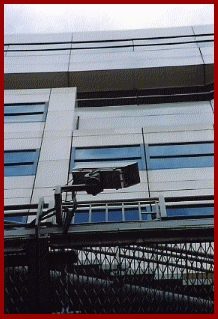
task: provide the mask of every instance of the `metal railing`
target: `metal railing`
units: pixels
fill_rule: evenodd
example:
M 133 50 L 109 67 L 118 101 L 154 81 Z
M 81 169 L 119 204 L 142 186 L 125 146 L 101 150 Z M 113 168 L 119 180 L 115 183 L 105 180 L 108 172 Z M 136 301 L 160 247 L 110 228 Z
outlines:
M 121 205 L 125 212 L 125 207 L 138 207 L 140 213 L 140 208 L 151 207 L 150 212 L 145 211 L 153 216 L 150 220 L 129 221 L 77 224 L 70 224 L 67 234 L 63 232 L 63 228 L 55 224 L 51 214 L 55 214 L 54 208 L 47 204 L 41 199 L 38 205 L 14 205 L 5 207 L 6 216 L 29 215 L 35 218 L 31 223 L 5 223 L 5 313 L 9 314 L 46 313 L 60 313 L 109 314 L 122 313 L 153 314 L 174 313 L 209 314 L 213 313 L 214 255 L 213 232 L 214 227 L 212 216 L 203 216 L 190 219 L 167 218 L 166 207 L 163 199 L 151 199 L 115 201 L 109 203 L 101 202 L 79 203 L 78 210 L 89 207 L 90 213 L 101 205 Z M 198 200 L 190 197 L 182 200 L 188 202 Z M 63 206 L 71 207 L 72 203 L 63 202 Z M 199 200 L 212 201 L 208 196 Z M 180 203 L 182 199 L 175 198 L 175 203 Z M 166 202 L 172 204 L 172 199 L 168 198 Z

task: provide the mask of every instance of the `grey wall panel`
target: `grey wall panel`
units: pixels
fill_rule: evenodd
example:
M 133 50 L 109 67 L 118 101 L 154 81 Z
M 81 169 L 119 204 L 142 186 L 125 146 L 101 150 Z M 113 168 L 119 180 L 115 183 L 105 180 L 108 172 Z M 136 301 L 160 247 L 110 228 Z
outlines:
M 6 139 L 4 142 L 4 150 L 17 150 L 32 149 L 36 149 L 40 148 L 41 144 L 41 138 L 30 138 L 32 139 L 25 137 L 27 138 L 21 139 Z
M 188 131 L 188 125 L 187 127 L 187 131 L 175 132 L 164 132 L 158 133 L 160 132 L 154 133 L 145 133 L 144 136 L 145 143 L 178 143 L 189 142 L 208 141 L 213 141 L 214 139 L 214 131 L 212 130 L 208 130 L 200 131 L 202 130 L 196 131 Z
M 54 64 L 56 63 L 50 64 L 22 64 L 16 65 L 18 64 L 12 64 L 7 61 L 5 63 L 4 73 L 10 73 L 14 74 L 19 73 L 23 74 L 27 73 L 36 75 L 35 74 L 40 72 L 46 74 L 44 73 L 63 72 L 67 72 L 68 70 L 68 63 L 62 63 Z
M 73 43 L 72 45 L 72 49 L 85 48 L 101 47 L 103 48 L 110 47 L 114 46 L 113 47 L 132 46 L 133 44 L 133 42 L 131 41 L 110 41 L 108 42 L 95 42 Z
M 39 161 L 37 171 L 35 186 L 36 188 L 45 187 L 49 187 L 53 186 L 54 187 L 60 185 L 65 185 L 67 181 L 68 172 L 69 166 L 69 160 L 61 160 L 57 161 L 53 160 L 54 161 Z
M 39 64 L 45 65 L 49 65 L 64 64 L 68 63 L 69 59 L 70 58 L 66 55 L 58 55 L 46 56 L 38 54 L 39 55 L 33 56 L 25 56 L 13 57 L 9 57 L 9 56 L 5 58 L 5 67 L 7 64 L 12 65 L 41 65 Z
M 84 119 L 80 118 L 79 127 L 80 130 L 87 129 L 93 129 L 97 127 L 100 129 L 117 128 L 125 128 L 126 126 L 131 127 L 140 127 L 145 126 L 150 127 L 162 125 L 182 125 L 203 124 L 208 123 L 213 124 L 213 117 L 212 112 L 200 115 L 194 114 L 176 115 L 144 116 L 135 116 L 116 117 L 108 116 L 108 118 L 99 118 L 97 117 L 92 119 L 88 118 Z
M 5 123 L 4 127 L 4 131 L 7 133 L 16 133 L 14 132 L 22 133 L 35 132 L 42 132 L 44 128 L 44 123 L 42 122 L 33 122 L 31 123 Z
M 189 180 L 184 181 L 182 180 L 178 181 L 174 181 L 164 182 L 149 183 L 149 189 L 152 191 L 161 191 L 159 192 L 165 191 L 182 190 L 186 190 L 205 189 L 213 189 L 214 187 L 214 181 L 211 179 L 200 179 L 198 180 L 191 181 Z
M 17 94 L 5 94 L 4 97 L 4 102 L 5 104 L 16 103 L 14 104 L 23 103 L 29 103 L 44 102 L 48 102 L 50 94 L 51 93 L 39 94 L 21 94 L 21 96 L 18 92 Z
M 150 195 L 152 197 L 157 197 L 160 195 L 164 196 L 165 197 L 178 197 L 195 196 L 199 196 L 214 195 L 214 190 L 212 189 L 197 189 L 195 190 L 185 190 L 171 191 L 155 192 L 151 192 Z
M 116 145 L 125 145 L 138 144 L 142 144 L 143 142 L 142 138 L 142 134 L 119 134 L 121 135 L 114 134 L 114 136 L 111 132 L 111 135 L 101 135 L 101 133 L 99 130 L 99 135 L 92 135 L 76 136 L 73 138 L 73 142 L 72 146 L 75 147 L 97 146 Z
M 134 52 L 147 51 L 169 51 L 173 49 L 173 50 L 177 49 L 190 50 L 191 48 L 195 49 L 197 48 L 197 44 L 195 43 L 185 43 L 181 44 L 163 44 L 156 46 L 158 45 L 138 45 L 134 46 Z
M 117 200 L 124 201 L 127 199 L 133 199 L 149 198 L 149 196 L 148 192 L 144 191 L 140 192 L 135 192 L 117 193 L 110 196 L 109 195 L 108 193 L 106 194 L 101 193 L 95 196 L 84 194 L 84 195 L 80 193 L 77 195 L 77 199 L 78 203 L 81 201 L 88 201 L 86 202 L 93 201 L 95 202 L 100 201 L 108 201 L 106 202 L 110 203 L 110 198 L 113 202 L 113 200 Z
M 14 177 L 15 176 L 11 177 L 4 177 L 4 189 L 10 190 L 11 189 L 21 189 L 19 188 L 25 189 L 23 188 L 31 189 L 33 188 L 33 184 L 34 182 L 35 176 L 18 176 Z
M 65 49 L 70 49 L 72 44 L 70 43 L 60 43 L 54 44 L 50 43 L 52 44 L 43 44 L 45 45 L 40 44 L 30 45 L 32 44 L 24 45 L 26 44 L 14 45 L 9 45 L 8 50 L 11 51 L 11 50 L 16 51 L 25 51 L 32 50 L 39 51 L 38 54 L 40 54 L 40 50 L 44 50 Z
M 30 198 L 28 197 L 26 198 L 16 198 L 16 205 L 30 204 Z M 14 205 L 15 203 L 15 202 L 14 198 L 5 198 L 4 203 L 5 206 L 10 205 Z
M 7 57 L 24 57 L 41 56 L 48 56 L 63 55 L 70 56 L 70 54 L 71 50 L 50 50 L 48 51 L 8 51 L 7 53 Z
M 212 24 L 208 25 L 197 25 L 193 26 L 194 35 L 195 34 L 207 34 L 214 33 L 214 25 Z
M 152 170 L 148 171 L 149 184 L 150 183 L 165 183 L 177 181 L 177 182 L 182 181 L 187 181 L 185 180 L 191 181 L 206 180 L 211 179 L 209 180 L 213 180 L 214 176 L 214 168 L 210 167 L 205 167 L 207 168 L 190 168 L 178 169 Z
M 24 139 L 28 137 L 29 138 L 41 138 L 43 134 L 43 133 L 42 129 L 41 131 L 36 131 L 20 132 L 4 132 L 4 137 L 5 141 L 7 139 Z
M 56 43 L 61 42 L 59 43 L 70 42 L 72 39 L 72 33 L 46 33 L 44 34 L 18 34 L 10 35 L 6 34 L 4 38 L 4 43 L 9 44 L 24 44 L 43 43 Z
M 132 30 L 118 31 L 103 31 L 97 32 L 77 32 L 73 33 L 73 41 L 101 41 L 114 39 L 118 40 L 127 39 L 148 38 L 157 37 L 177 36 L 186 35 L 186 36 L 193 35 L 193 31 L 191 27 L 174 27 L 172 28 L 161 28 Z
M 7 198 L 30 198 L 32 193 L 32 188 L 21 188 L 17 189 L 13 189 L 5 190 L 4 192 L 4 196 L 5 200 Z

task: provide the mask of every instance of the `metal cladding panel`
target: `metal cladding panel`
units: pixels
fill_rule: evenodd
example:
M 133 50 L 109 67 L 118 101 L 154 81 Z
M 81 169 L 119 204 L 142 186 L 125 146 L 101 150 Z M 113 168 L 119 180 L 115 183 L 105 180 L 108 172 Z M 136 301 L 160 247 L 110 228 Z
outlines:
M 47 117 L 45 129 L 45 131 L 57 129 L 66 131 L 67 130 L 72 130 L 73 128 L 73 114 L 71 110 L 70 111 L 66 110 L 64 112 L 60 110 L 58 111 L 52 111 L 48 112 Z
M 66 137 L 61 138 L 53 137 L 55 138 L 49 137 L 51 138 L 43 138 L 42 149 L 41 148 L 40 159 L 41 161 L 50 160 L 62 160 L 66 159 L 66 160 L 70 158 L 71 139 L 70 135 L 69 137 L 64 136 Z
M 27 138 L 19 139 L 6 139 L 4 142 L 4 149 L 7 150 L 19 150 L 32 149 L 36 149 L 40 148 L 41 144 L 41 138 L 30 138 L 32 139 L 25 137 Z
M 140 191 L 132 192 L 128 192 L 128 188 L 127 187 L 125 194 L 124 192 L 120 192 L 120 190 L 116 191 L 116 193 L 105 193 L 103 192 L 95 196 L 90 195 L 83 193 L 85 194 L 78 193 L 77 198 L 77 200 L 78 202 L 83 201 L 88 201 L 86 202 L 93 201 L 100 201 L 113 202 L 113 200 L 118 200 L 122 201 L 129 200 L 135 200 L 143 198 L 147 198 L 150 196 L 149 195 L 148 191 L 144 190 L 139 192 Z
M 5 177 L 4 180 L 4 189 L 18 189 L 22 188 L 32 189 L 33 187 L 35 176 L 18 176 L 14 177 L 14 176 L 12 177 Z
M 6 66 L 8 64 L 14 66 L 19 65 L 29 65 L 33 66 L 38 65 L 50 65 L 67 64 L 69 60 L 69 57 L 66 55 L 56 55 L 48 56 L 40 55 L 40 51 L 37 56 L 28 56 L 10 57 L 6 57 L 4 61 Z
M 21 44 L 48 43 L 52 43 L 59 42 L 61 43 L 66 42 L 70 42 L 72 39 L 72 33 L 47 33 L 43 34 L 16 34 L 12 35 L 6 34 L 4 38 L 4 43 L 7 44 Z
M 149 183 L 149 187 L 150 191 L 164 191 L 183 190 L 202 189 L 213 189 L 214 187 L 214 183 L 213 179 L 206 179 L 202 180 L 200 179 L 198 180 L 186 180 L 176 181 L 160 182 L 154 182 L 156 183 L 151 182 Z
M 73 41 L 79 41 L 77 42 L 86 41 L 96 41 L 115 40 L 119 40 L 128 39 L 126 40 L 141 38 L 163 37 L 172 36 L 179 36 L 184 35 L 188 36 L 194 34 L 192 28 L 193 27 L 172 27 L 170 28 L 161 28 L 143 29 L 133 30 L 113 31 L 109 31 L 87 32 L 77 32 L 73 33 Z
M 155 192 L 151 191 L 150 194 L 151 197 L 156 197 L 161 195 L 165 197 L 182 197 L 191 196 L 196 197 L 201 196 L 212 195 L 213 197 L 214 193 L 214 189 L 210 188 L 212 189 L 203 189 L 185 190 L 170 191 L 166 191 L 160 192 L 161 191 Z
M 65 185 L 67 181 L 68 175 L 69 163 L 69 159 L 67 160 L 39 161 L 37 171 L 35 186 L 36 188 L 45 187 L 54 187 L 58 185 Z
M 18 189 L 6 189 L 4 192 L 4 198 L 30 198 L 32 194 L 32 188 L 20 188 Z
M 87 135 L 80 136 L 76 136 L 74 137 L 72 146 L 74 147 L 97 146 L 127 145 L 142 144 L 143 142 L 142 134 L 129 134 L 125 133 L 117 135 L 118 134 L 113 134 L 113 132 L 110 133 L 112 134 L 103 135 L 99 130 L 99 133 L 95 135 L 88 135 L 87 131 L 86 130 Z
M 4 129 L 6 133 L 12 133 L 16 132 L 21 133 L 25 133 L 27 134 L 26 138 L 27 136 L 28 138 L 28 132 L 42 132 L 44 128 L 44 122 L 36 122 L 34 123 L 7 123 L 4 125 Z
M 213 180 L 214 176 L 214 168 L 212 167 L 206 167 L 204 168 L 189 168 L 179 169 L 159 170 L 152 170 L 148 171 L 148 178 L 150 182 L 154 182 L 159 183 L 159 182 L 166 183 L 170 181 L 178 181 L 176 182 L 189 180 L 191 181 L 206 180 L 210 179 Z
M 4 103 L 6 104 L 15 103 L 13 104 L 25 103 L 29 103 L 44 102 L 48 102 L 50 93 L 44 94 L 31 94 L 21 95 L 18 93 L 16 94 L 9 94 L 5 95 L 4 99 Z
M 7 51 L 7 57 L 28 57 L 39 56 L 43 56 L 47 57 L 50 56 L 50 57 L 58 55 L 64 55 L 69 57 L 67 58 L 69 58 L 71 50 L 65 49 L 61 50 L 57 50 L 39 51 Z
M 208 25 L 196 25 L 192 27 L 194 32 L 194 34 L 212 34 L 210 33 L 214 34 L 214 25 L 212 24 Z
M 16 65 L 18 64 L 10 64 L 10 62 L 6 61 L 5 63 L 5 67 L 4 72 L 7 73 L 34 73 L 41 72 L 46 74 L 46 72 L 67 72 L 68 70 L 68 63 L 46 64 L 22 64 Z

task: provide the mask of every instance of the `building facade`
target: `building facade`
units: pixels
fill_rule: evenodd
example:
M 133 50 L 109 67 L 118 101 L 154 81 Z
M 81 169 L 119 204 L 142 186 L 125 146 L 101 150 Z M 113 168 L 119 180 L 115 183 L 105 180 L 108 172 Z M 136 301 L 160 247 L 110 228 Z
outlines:
M 4 129 L 5 133 L 4 154 L 4 164 L 5 212 L 12 212 L 12 217 L 6 216 L 6 256 L 5 313 L 69 313 L 146 313 L 213 313 L 213 225 L 214 126 L 214 25 L 199 26 L 140 30 L 55 34 L 5 35 L 4 52 Z M 71 243 L 74 259 L 61 273 L 58 261 L 64 257 L 63 246 L 57 246 L 59 242 L 50 240 L 43 252 L 39 265 L 34 263 L 37 253 L 31 250 L 31 242 L 19 248 L 18 241 L 36 236 L 34 228 L 26 227 L 26 233 L 21 229 L 18 237 L 17 226 L 10 222 L 21 222 L 23 226 L 35 219 L 35 209 L 42 197 L 52 210 L 54 203 L 54 187 L 72 184 L 72 171 L 79 167 L 124 164 L 138 162 L 140 183 L 129 188 L 105 190 L 95 196 L 82 192 L 77 193 L 78 206 L 68 235 L 67 244 Z M 54 216 L 49 218 L 48 230 L 60 232 Z M 27 275 L 39 271 L 42 281 Z M 64 204 L 71 203 L 69 193 L 63 195 Z M 58 257 L 51 262 L 46 263 L 56 252 Z M 79 256 L 75 264 L 75 250 Z M 20 288 L 20 277 L 25 288 Z M 16 265 L 22 266 L 16 274 Z M 40 286 L 40 281 L 47 284 Z M 160 212 L 157 203 L 162 207 Z M 121 284 L 124 290 L 120 293 Z M 64 286 L 64 292 L 59 288 Z
M 184 201 L 180 207 L 168 204 L 167 215 L 213 214 L 213 208 L 209 197 L 213 195 L 213 116 L 214 110 L 213 87 L 213 57 L 214 33 L 212 25 L 202 26 L 107 32 L 70 33 L 66 34 L 5 35 L 5 205 L 37 203 L 41 196 L 48 202 L 54 198 L 54 186 L 65 185 L 72 179 L 71 172 L 78 164 L 123 162 L 138 161 L 141 183 L 126 189 L 105 191 L 94 197 L 83 192 L 77 195 L 78 201 L 87 201 L 136 200 L 163 195 L 165 198 L 184 197 Z M 138 208 L 123 210 L 122 205 L 116 210 L 103 208 L 94 210 L 92 215 L 88 209 L 75 218 L 75 222 L 130 220 L 150 219 L 151 215 L 143 214 L 146 210 Z M 191 203 L 187 197 L 193 197 Z

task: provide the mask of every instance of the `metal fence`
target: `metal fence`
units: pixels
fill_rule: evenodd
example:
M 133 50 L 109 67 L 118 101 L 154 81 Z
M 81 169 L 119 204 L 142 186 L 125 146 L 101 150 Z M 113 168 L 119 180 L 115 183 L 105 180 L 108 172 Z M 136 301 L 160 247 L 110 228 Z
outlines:
M 189 216 L 191 218 L 173 217 L 167 217 L 164 201 L 156 199 L 146 199 L 137 204 L 140 214 L 144 214 L 143 205 L 151 205 L 154 201 L 154 209 L 145 212 L 155 216 L 149 220 L 128 221 L 95 223 L 91 223 L 92 210 L 99 206 L 95 203 L 89 206 L 89 222 L 84 224 L 69 223 L 61 226 L 51 221 L 51 216 L 56 212 L 57 208 L 51 207 L 41 199 L 38 205 L 14 205 L 5 207 L 5 255 L 4 264 L 5 268 L 4 307 L 5 314 L 35 314 L 39 313 L 52 314 L 126 314 L 212 314 L 214 310 L 213 296 L 214 292 L 214 231 L 213 215 Z M 28 223 L 7 220 L 10 216 L 35 216 L 35 219 Z M 125 208 L 137 203 L 130 201 L 120 206 L 125 214 Z M 66 203 L 70 214 L 71 204 L 62 202 L 64 212 Z M 57 217 L 62 218 L 62 208 Z M 188 201 L 197 199 L 188 197 Z M 177 202 L 182 198 L 175 198 Z M 212 198 L 203 198 L 204 201 Z
M 33 274 L 33 252 L 28 256 L 23 252 L 6 252 L 5 257 L 5 314 L 21 314 L 34 313 L 41 303 L 45 313 L 114 314 L 122 313 L 135 314 L 153 314 L 172 313 L 213 314 L 214 275 L 214 266 L 213 262 L 214 252 L 214 243 L 209 241 L 196 243 L 147 244 L 106 247 L 102 246 L 91 247 L 85 246 L 81 249 L 49 249 L 49 254 L 42 256 L 44 259 L 41 265 L 41 279 Z M 49 278 L 42 274 L 45 266 L 49 274 Z M 36 283 L 37 278 L 41 281 Z M 44 299 L 40 301 L 40 297 Z

